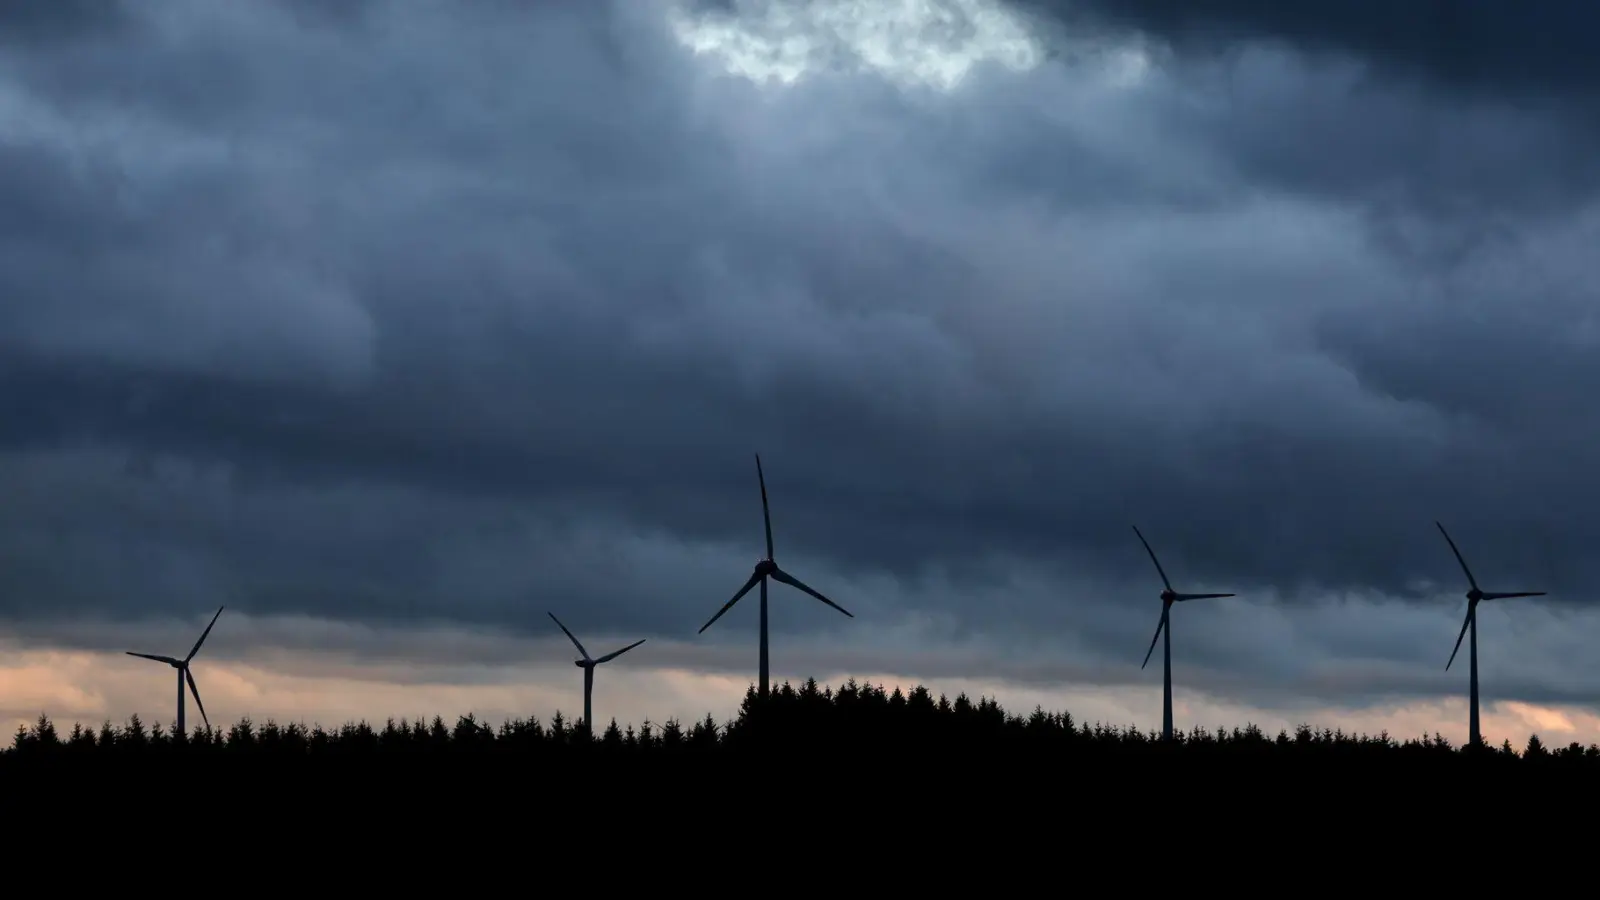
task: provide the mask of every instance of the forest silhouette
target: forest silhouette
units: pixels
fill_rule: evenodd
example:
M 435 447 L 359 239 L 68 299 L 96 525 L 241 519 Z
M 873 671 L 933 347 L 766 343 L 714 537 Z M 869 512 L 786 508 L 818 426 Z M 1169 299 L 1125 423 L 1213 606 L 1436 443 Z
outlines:
M 1600 772 L 1600 746 L 1574 743 L 1551 750 L 1534 734 L 1520 751 L 1507 743 L 1473 753 L 1438 735 L 1399 739 L 1383 733 L 1374 736 L 1303 725 L 1271 735 L 1254 726 L 1178 731 L 1170 743 L 1161 742 L 1160 731 L 1077 722 L 1068 712 L 1007 713 L 994 699 L 938 696 L 921 686 L 905 691 L 849 681 L 834 690 L 810 679 L 798 688 L 786 682 L 763 700 L 752 685 L 734 719 L 720 724 L 710 716 L 691 724 L 674 720 L 619 726 L 614 719 L 594 738 L 582 722 L 556 713 L 548 719 L 515 719 L 496 726 L 467 714 L 453 722 L 391 719 L 379 727 L 362 721 L 337 727 L 243 720 L 227 728 L 197 727 L 187 735 L 132 716 L 124 725 L 75 726 L 64 734 L 43 714 L 34 725 L 19 727 L 0 761 L 12 765 L 37 758 L 128 759 L 180 756 L 224 760 L 354 759 L 384 757 L 515 758 L 581 755 L 599 759 L 692 757 L 752 750 L 887 761 L 928 756 L 1121 760 L 1153 754 L 1255 762 L 1287 761 L 1344 764 L 1422 763 L 1431 768 L 1454 759 L 1500 760 L 1518 766 L 1547 763 L 1568 772 L 1573 766 Z

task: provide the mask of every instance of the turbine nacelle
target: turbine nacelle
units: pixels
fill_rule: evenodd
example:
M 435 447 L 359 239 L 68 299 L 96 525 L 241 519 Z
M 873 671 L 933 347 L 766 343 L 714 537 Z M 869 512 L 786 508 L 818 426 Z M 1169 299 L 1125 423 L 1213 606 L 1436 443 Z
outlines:
M 591 658 L 582 644 L 553 613 L 547 613 L 580 652 L 583 657 L 574 661 L 574 665 L 580 668 L 592 668 L 613 659 L 642 644 L 643 639 L 614 652 L 604 655 L 597 659 Z
M 772 559 L 769 558 L 760 560 L 755 566 L 754 571 L 754 577 L 769 577 L 778 571 L 778 567 Z
M 1160 597 L 1164 603 L 1172 603 L 1176 601 L 1179 595 L 1175 592 L 1169 589 L 1166 589 L 1161 592 Z
M 1465 596 L 1469 601 L 1469 602 L 1476 603 L 1484 599 L 1484 592 L 1475 587 L 1464 594 Z

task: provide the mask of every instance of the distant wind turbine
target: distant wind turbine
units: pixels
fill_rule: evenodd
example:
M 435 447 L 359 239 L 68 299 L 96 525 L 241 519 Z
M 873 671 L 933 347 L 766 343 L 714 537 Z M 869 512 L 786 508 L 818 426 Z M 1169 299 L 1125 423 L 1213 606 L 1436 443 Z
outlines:
M 1163 739 L 1171 742 L 1173 735 L 1170 619 L 1170 609 L 1174 603 L 1192 600 L 1229 597 L 1236 596 L 1231 593 L 1198 593 L 1188 594 L 1175 592 L 1170 581 L 1151 547 L 1137 527 L 1133 525 L 1133 529 L 1152 560 L 1164 584 L 1164 589 L 1160 595 L 1163 604 L 1161 616 L 1154 636 L 1141 669 L 1147 666 L 1157 641 L 1165 635 L 1164 653 L 1163 704 Z
M 584 723 L 592 737 L 596 734 L 592 716 L 592 693 L 594 681 L 594 671 L 596 666 L 614 659 L 645 642 L 644 638 L 621 649 L 596 659 L 591 658 L 581 643 L 560 621 L 553 613 L 547 613 L 573 643 L 583 658 L 574 663 L 584 670 Z
M 1446 667 L 1447 672 L 1461 646 L 1462 639 L 1471 631 L 1471 641 L 1469 647 L 1470 679 L 1469 745 L 1475 748 L 1481 745 L 1476 620 L 1476 609 L 1480 601 L 1539 596 L 1544 596 L 1547 592 L 1487 592 L 1481 591 L 1463 556 L 1441 523 L 1436 521 L 1436 525 L 1446 540 L 1467 578 L 1471 589 L 1465 595 L 1468 600 L 1468 606 L 1462 628 Z
M 769 578 L 796 588 L 849 617 L 854 615 L 778 567 L 773 558 L 773 542 L 769 506 L 759 454 L 755 454 L 761 493 L 766 541 L 766 557 L 758 561 L 750 578 L 716 614 L 698 630 L 701 634 L 731 608 L 754 587 L 760 585 L 759 694 L 764 697 L 769 691 L 768 583 Z
M 208 730 L 209 724 L 196 682 L 190 670 L 190 663 L 199 651 L 221 613 L 224 607 L 220 607 L 187 656 L 181 660 L 166 656 L 155 655 L 126 651 L 129 655 L 166 663 L 177 670 L 177 714 L 176 721 L 178 734 L 185 734 L 185 682 L 191 691 Z

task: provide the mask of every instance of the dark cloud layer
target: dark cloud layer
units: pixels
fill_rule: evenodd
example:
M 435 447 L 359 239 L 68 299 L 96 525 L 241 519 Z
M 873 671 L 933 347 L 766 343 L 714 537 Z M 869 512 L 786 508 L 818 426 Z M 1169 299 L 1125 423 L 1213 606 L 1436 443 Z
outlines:
M 1309 0 L 1285 4 L 1272 0 L 1005 0 L 1012 5 L 1072 24 L 1111 25 L 1158 37 L 1186 51 L 1224 52 L 1241 42 L 1278 41 L 1305 52 L 1345 55 L 1372 62 L 1390 74 L 1421 79 L 1435 85 L 1505 96 L 1539 104 L 1557 98 L 1589 102 L 1600 80 L 1600 12 L 1585 0 L 1554 0 L 1523 6 L 1490 0 L 1422 0 L 1400 3 L 1383 0 Z
M 118 0 L 55 0 L 49 3 L 12 2 L 0 5 L 0 45 L 48 47 L 57 41 L 99 37 L 112 34 L 135 21 L 123 3 Z
M 114 28 L 82 23 L 0 60 L 0 563 L 0 615 L 31 628 L 91 614 L 128 620 L 225 601 L 257 616 L 287 613 L 368 622 L 469 622 L 535 632 L 551 607 L 627 633 L 688 635 L 736 588 L 761 550 L 753 452 L 766 462 L 780 560 L 859 615 L 855 624 L 799 597 L 779 597 L 778 626 L 800 632 L 935 616 L 947 638 L 1041 628 L 1117 652 L 1148 639 L 1154 576 L 1128 525 L 1139 522 L 1183 585 L 1221 587 L 1302 610 L 1343 593 L 1430 602 L 1464 588 L 1432 520 L 1448 524 L 1487 584 L 1550 589 L 1553 604 L 1586 604 L 1596 571 L 1586 451 L 1595 433 L 1591 173 L 1558 115 L 1488 106 L 1395 82 L 1394 91 L 1354 91 L 1347 73 L 1280 49 L 1253 55 L 1224 81 L 1199 61 L 1116 84 L 1091 62 L 976 67 L 957 89 L 906 88 L 880 73 L 837 70 L 783 86 L 746 81 L 683 49 L 653 5 L 623 3 L 367 4 L 336 21 L 291 2 L 142 6 Z M 1275 664 L 1243 661 L 1220 631 L 1190 651 L 1225 681 Z M 1375 633 L 1313 652 L 1436 656 Z M 1255 637 L 1244 614 L 1225 619 L 1237 645 Z M 737 2 L 714 12 L 724 26 L 748 14 Z M 1365 52 L 1351 29 L 1327 44 Z
M 1085 34 L 1138 39 L 1179 78 L 1207 88 L 1204 100 L 1191 96 L 1169 114 L 1193 123 L 1194 138 L 1218 146 L 1262 183 L 1277 183 L 1360 203 L 1398 234 L 1394 221 L 1422 215 L 1445 222 L 1444 234 L 1429 235 L 1427 246 L 1458 256 L 1477 251 L 1481 242 L 1516 231 L 1522 217 L 1569 211 L 1596 193 L 1593 91 L 1600 72 L 1600 11 L 1578 0 L 1525 7 L 1483 0 L 1401 3 L 1331 0 L 1293 3 L 1241 0 L 1007 0 L 1050 34 L 1081 44 Z

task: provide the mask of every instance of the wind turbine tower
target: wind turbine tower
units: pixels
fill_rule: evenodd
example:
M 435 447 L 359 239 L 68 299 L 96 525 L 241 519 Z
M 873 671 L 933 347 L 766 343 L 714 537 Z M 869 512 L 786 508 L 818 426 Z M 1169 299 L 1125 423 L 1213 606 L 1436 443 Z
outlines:
M 190 663 L 197 654 L 224 608 L 220 606 L 217 612 L 187 656 L 181 660 L 166 656 L 155 655 L 126 651 L 130 655 L 165 663 L 177 670 L 177 708 L 176 723 L 178 733 L 187 736 L 185 729 L 185 684 L 191 692 L 208 730 L 209 724 L 196 682 L 190 670 Z
M 769 505 L 759 454 L 756 454 L 756 463 L 761 494 L 766 540 L 766 556 L 757 563 L 750 578 L 717 613 L 698 630 L 701 634 L 730 609 L 755 586 L 760 586 L 759 641 L 759 695 L 766 698 L 769 689 L 768 578 L 798 589 L 848 617 L 854 617 L 851 613 L 785 571 L 775 563 Z
M 621 649 L 596 659 L 590 657 L 581 643 L 552 613 L 547 613 L 570 639 L 579 652 L 582 658 L 575 661 L 576 665 L 584 670 L 584 722 L 591 738 L 596 735 L 592 715 L 592 696 L 595 667 L 618 657 L 645 642 L 644 638 Z
M 1164 584 L 1164 588 L 1160 595 L 1162 602 L 1162 611 L 1155 634 L 1141 669 L 1148 665 L 1157 640 L 1164 638 L 1163 695 L 1163 740 L 1170 742 L 1173 738 L 1170 612 L 1173 603 L 1202 599 L 1233 597 L 1233 593 L 1182 593 L 1176 592 L 1151 547 L 1137 527 L 1133 525 L 1133 529 L 1152 560 Z
M 1462 628 L 1446 667 L 1447 672 L 1460 648 L 1462 640 L 1470 630 L 1471 636 L 1469 647 L 1470 681 L 1469 746 L 1476 748 L 1481 747 L 1476 619 L 1476 610 L 1481 601 L 1540 596 L 1544 596 L 1547 592 L 1485 592 L 1481 590 L 1463 556 L 1441 523 L 1436 521 L 1436 525 L 1447 542 L 1467 578 L 1470 588 L 1465 594 L 1468 604 Z

